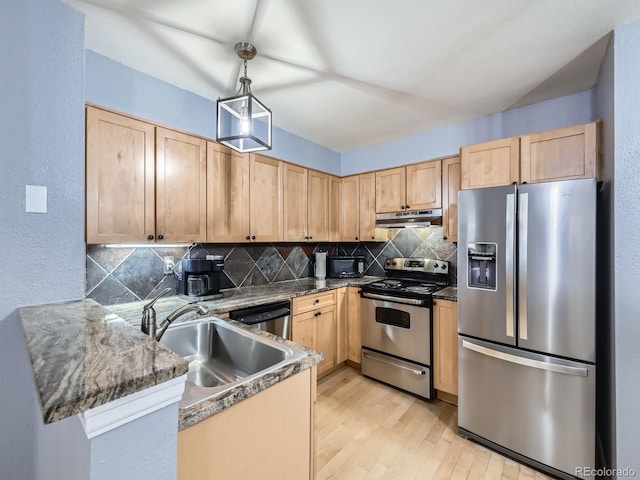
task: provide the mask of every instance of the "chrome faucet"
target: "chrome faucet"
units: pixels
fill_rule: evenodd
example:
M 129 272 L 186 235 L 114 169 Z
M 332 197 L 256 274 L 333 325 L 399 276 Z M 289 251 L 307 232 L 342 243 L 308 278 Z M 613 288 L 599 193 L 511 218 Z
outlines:
M 205 315 L 210 312 L 207 307 L 199 304 L 187 304 L 180 307 L 170 314 L 167 317 L 159 326 L 156 323 L 156 313 L 153 307 L 154 303 L 161 297 L 172 290 L 168 287 L 163 290 L 150 302 L 144 306 L 142 314 L 141 331 L 157 341 L 159 341 L 171 323 L 172 323 L 181 316 L 192 311 L 196 311 L 200 315 Z

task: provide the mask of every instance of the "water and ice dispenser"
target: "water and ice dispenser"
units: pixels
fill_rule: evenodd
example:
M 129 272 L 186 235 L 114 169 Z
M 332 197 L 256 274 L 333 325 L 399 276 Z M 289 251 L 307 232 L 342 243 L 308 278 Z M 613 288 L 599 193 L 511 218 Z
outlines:
M 497 243 L 474 242 L 468 244 L 468 287 L 496 291 L 496 269 L 497 247 Z

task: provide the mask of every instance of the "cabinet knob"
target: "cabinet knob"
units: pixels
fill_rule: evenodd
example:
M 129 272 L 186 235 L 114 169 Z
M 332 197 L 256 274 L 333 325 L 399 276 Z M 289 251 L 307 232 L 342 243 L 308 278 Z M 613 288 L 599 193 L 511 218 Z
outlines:
M 406 208 L 405 205 L 402 205 L 401 208 L 402 209 L 404 210 Z
M 159 241 L 160 240 L 163 240 L 164 238 L 164 237 L 162 234 L 158 236 Z
M 436 300 L 433 300 L 433 305 L 436 305 L 437 304 Z
M 358 239 L 358 237 L 355 237 L 356 242 Z
M 154 239 L 154 235 L 148 235 L 148 240 L 152 240 Z
M 410 205 L 405 205 L 405 207 L 406 209 L 410 209 Z
M 254 234 L 251 238 L 253 240 L 257 239 L 256 238 Z
M 372 241 L 374 238 L 375 240 L 375 236 L 371 236 Z
M 443 236 L 443 240 L 447 240 L 447 236 Z
M 246 240 L 250 240 L 251 238 L 248 234 L 245 238 Z
M 317 298 L 315 301 L 316 304 L 320 302 L 319 298 L 318 300 Z
M 317 312 L 313 315 L 317 317 L 321 315 L 321 312 Z
M 312 238 L 312 236 L 309 236 L 308 239 L 311 240 Z

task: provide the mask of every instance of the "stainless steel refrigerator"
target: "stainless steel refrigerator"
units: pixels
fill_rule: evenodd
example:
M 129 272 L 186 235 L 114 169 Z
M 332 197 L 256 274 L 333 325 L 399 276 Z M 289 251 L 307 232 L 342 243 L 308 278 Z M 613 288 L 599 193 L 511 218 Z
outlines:
M 597 185 L 595 178 L 459 191 L 458 284 L 459 433 L 560 478 L 591 478 L 589 469 L 595 468 L 596 332 L 596 207 Z

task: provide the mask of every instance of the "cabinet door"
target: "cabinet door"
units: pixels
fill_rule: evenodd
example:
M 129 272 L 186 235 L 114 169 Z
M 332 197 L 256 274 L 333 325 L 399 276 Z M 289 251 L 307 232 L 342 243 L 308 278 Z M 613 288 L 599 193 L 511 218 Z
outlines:
M 335 306 L 324 308 L 314 312 L 316 328 L 315 331 L 315 349 L 323 353 L 325 359 L 318 364 L 318 375 L 319 377 L 333 368 L 336 364 L 336 342 L 337 338 L 336 333 L 336 321 Z
M 201 243 L 206 241 L 206 140 L 197 137 L 158 127 L 156 131 L 156 240 L 167 242 L 190 242 Z
M 360 204 L 359 206 L 360 189 L 359 176 L 355 175 L 342 178 L 342 193 L 341 226 L 341 237 L 342 241 L 354 242 L 359 240 L 360 233 L 359 218 Z
M 328 233 L 330 242 L 337 242 L 341 240 L 341 230 L 340 226 L 342 198 L 342 182 L 341 178 L 334 176 L 329 176 L 329 231 Z
M 308 239 L 307 228 L 307 169 L 295 165 L 283 163 L 284 185 L 284 208 L 283 221 L 284 225 L 283 240 L 290 242 L 303 242 Z
M 375 203 L 376 194 L 375 177 L 374 173 L 360 174 L 360 204 L 359 227 L 360 233 L 359 237 L 360 241 L 371 241 L 376 239 L 375 232 L 375 222 L 376 218 Z
M 307 219 L 307 228 L 308 240 L 316 242 L 329 240 L 328 223 L 329 225 L 329 189 L 328 174 L 312 170 L 308 170 L 308 188 Z
M 347 360 L 348 356 L 347 324 L 348 322 L 347 287 L 342 287 L 336 290 L 336 364 L 340 364 Z
M 396 212 L 406 209 L 406 200 L 405 187 L 406 183 L 405 174 L 405 167 L 399 167 L 375 172 L 375 213 Z
M 518 137 L 513 137 L 465 147 L 461 147 L 461 189 L 469 189 L 508 185 L 519 182 L 520 171 L 519 173 L 520 158 L 519 149 L 520 141 Z
M 436 160 L 413 165 L 406 166 L 406 208 L 414 210 L 417 209 L 434 209 L 441 208 L 442 203 L 441 188 L 441 160 Z
M 457 333 L 457 306 L 456 302 L 438 299 L 434 303 L 434 385 L 436 389 L 458 396 L 458 353 L 457 348 L 458 344 Z
M 348 360 L 358 364 L 361 364 L 361 328 L 360 289 L 356 287 L 348 287 L 347 294 L 347 306 L 348 310 L 347 317 L 348 356 Z
M 460 189 L 460 157 L 454 157 L 442 160 L 442 199 L 443 221 L 443 240 L 450 242 L 457 242 L 458 224 L 458 192 Z
M 246 242 L 250 233 L 249 218 L 250 193 L 249 188 L 249 155 L 238 153 L 228 147 L 212 142 L 207 142 L 207 242 Z
M 521 136 L 521 182 L 534 183 L 548 181 L 587 178 L 592 177 L 601 179 L 601 172 L 599 168 L 599 125 L 599 121 L 586 124 L 558 129 L 525 136 Z
M 137 242 L 153 242 L 155 235 L 155 203 L 154 126 L 150 124 L 87 106 L 86 113 L 86 243 L 93 244 Z
M 316 348 L 315 341 L 315 315 L 316 311 L 310 311 L 305 313 L 292 316 L 292 341 L 314 349 Z
M 250 195 L 251 235 L 251 240 L 258 242 L 273 242 L 282 241 L 283 192 L 282 163 L 278 160 L 255 154 L 250 154 L 250 179 L 251 191 Z

